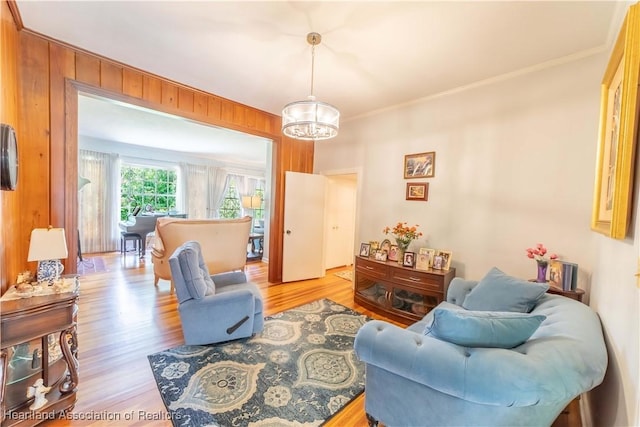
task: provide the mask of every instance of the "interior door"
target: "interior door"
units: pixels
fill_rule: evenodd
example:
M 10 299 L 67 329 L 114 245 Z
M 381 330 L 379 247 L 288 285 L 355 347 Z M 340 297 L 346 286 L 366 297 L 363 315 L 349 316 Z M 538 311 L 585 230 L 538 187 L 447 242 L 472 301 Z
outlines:
M 325 201 L 326 185 L 326 180 L 325 176 L 286 171 L 285 176 L 283 259 L 283 271 L 282 278 L 283 282 L 303 280 L 325 276 L 324 257 Z
M 325 240 L 326 244 L 325 255 L 325 268 L 328 269 L 353 264 L 354 254 L 356 195 L 356 174 L 348 175 L 328 176 L 326 222 Z

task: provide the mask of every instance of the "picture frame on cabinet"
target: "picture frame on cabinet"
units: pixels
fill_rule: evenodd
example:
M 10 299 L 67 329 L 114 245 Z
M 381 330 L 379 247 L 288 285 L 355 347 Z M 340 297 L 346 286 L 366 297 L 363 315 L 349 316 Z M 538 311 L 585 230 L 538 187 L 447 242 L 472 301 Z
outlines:
M 436 256 L 438 256 L 442 258 L 442 265 L 441 269 L 445 270 L 449 270 L 451 265 L 452 256 L 452 252 L 450 251 L 443 250 L 439 250 L 436 252 Z
M 415 201 L 428 201 L 428 192 L 429 184 L 425 182 L 419 183 L 406 183 L 406 200 Z
M 398 246 L 392 244 L 390 247 L 388 254 L 388 260 L 391 261 L 398 261 Z
M 419 251 L 420 254 L 426 254 L 428 257 L 428 266 L 430 269 L 433 265 L 434 258 L 436 253 L 436 250 L 431 248 L 420 248 Z
M 388 239 L 384 239 L 381 244 L 379 248 L 379 249 L 384 250 L 388 253 L 390 249 L 391 245 L 391 241 Z
M 418 270 L 426 271 L 430 269 L 430 258 L 429 254 L 428 254 L 420 252 L 416 255 L 416 259 L 415 268 Z
M 634 180 L 634 156 L 638 132 L 638 110 L 640 106 L 640 98 L 637 90 L 640 77 L 638 71 L 640 67 L 640 34 L 637 30 L 640 26 L 640 3 L 629 7 L 627 14 L 620 30 L 601 83 L 600 119 L 595 182 L 591 227 L 595 231 L 615 239 L 624 239 L 627 234 L 633 206 L 632 195 Z
M 375 260 L 378 261 L 386 262 L 388 257 L 388 253 L 387 250 L 379 249 L 377 250 L 376 251 L 374 257 Z
M 370 252 L 371 246 L 369 243 L 361 243 L 360 248 L 360 256 L 367 257 L 371 256 L 370 255 Z
M 436 255 L 434 258 L 432 268 L 436 270 L 441 270 L 443 265 L 443 258 L 440 256 Z
M 404 253 L 403 257 L 403 261 L 402 265 L 405 267 L 409 267 L 413 268 L 415 259 L 415 254 L 416 253 L 408 251 Z
M 420 153 L 405 155 L 404 160 L 404 179 L 425 178 L 433 177 L 435 173 L 435 152 L 423 152 L 425 153 Z

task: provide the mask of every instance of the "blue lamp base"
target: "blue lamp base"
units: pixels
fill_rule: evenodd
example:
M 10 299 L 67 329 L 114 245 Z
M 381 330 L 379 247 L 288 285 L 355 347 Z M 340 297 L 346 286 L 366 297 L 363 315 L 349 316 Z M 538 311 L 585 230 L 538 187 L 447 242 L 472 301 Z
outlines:
M 58 260 L 46 260 L 38 262 L 37 276 L 36 277 L 38 282 L 41 283 L 46 282 L 50 285 L 52 285 L 54 281 L 58 279 L 62 273 L 64 269 L 64 265 Z

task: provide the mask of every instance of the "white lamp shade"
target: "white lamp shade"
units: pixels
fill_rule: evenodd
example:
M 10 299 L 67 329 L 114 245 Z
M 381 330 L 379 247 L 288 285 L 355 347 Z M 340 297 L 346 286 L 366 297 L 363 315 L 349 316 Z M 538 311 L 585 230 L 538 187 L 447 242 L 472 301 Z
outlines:
M 261 200 L 260 196 L 255 195 L 253 196 L 243 196 L 242 199 L 242 204 L 243 208 L 248 209 L 255 209 L 260 208 L 262 200 Z
M 68 255 L 64 229 L 62 228 L 39 228 L 32 230 L 28 255 L 28 261 L 36 261 L 53 260 L 66 259 Z
M 306 140 L 321 140 L 333 138 L 337 135 L 339 127 L 339 122 L 340 112 L 333 106 L 323 102 L 312 100 L 299 101 L 288 104 L 283 108 L 282 115 L 282 130 L 285 135 L 291 138 Z

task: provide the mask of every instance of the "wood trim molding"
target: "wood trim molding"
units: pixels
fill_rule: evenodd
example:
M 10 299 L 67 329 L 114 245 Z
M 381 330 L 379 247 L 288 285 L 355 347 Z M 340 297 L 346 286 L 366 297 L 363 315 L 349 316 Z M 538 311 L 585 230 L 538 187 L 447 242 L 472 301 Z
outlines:
M 24 29 L 24 27 L 18 7 L 15 0 L 5 0 L 8 6 L 14 21 L 17 30 L 19 31 Z

